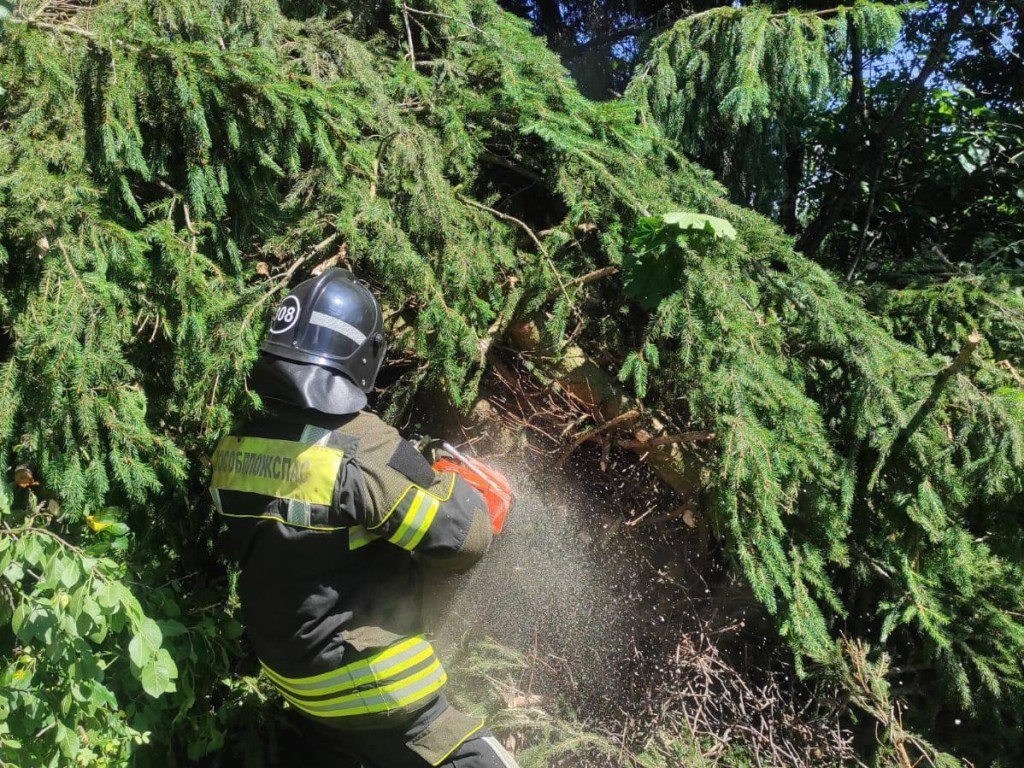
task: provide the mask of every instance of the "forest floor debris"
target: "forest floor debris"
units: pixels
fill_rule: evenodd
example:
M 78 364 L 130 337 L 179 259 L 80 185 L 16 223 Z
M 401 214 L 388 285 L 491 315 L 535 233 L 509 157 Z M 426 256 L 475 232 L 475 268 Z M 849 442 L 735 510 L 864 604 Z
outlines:
M 847 765 L 853 760 L 852 734 L 841 724 L 841 695 L 799 682 L 786 651 L 769 640 L 770 628 L 748 590 L 726 573 L 720 554 L 685 524 L 676 497 L 632 451 L 590 442 L 582 444 L 563 470 L 551 458 L 584 420 L 585 409 L 569 395 L 551 388 L 492 396 L 501 422 L 531 436 L 519 450 L 505 455 L 503 469 L 512 478 L 520 499 L 506 530 L 487 559 L 456 583 L 429 590 L 445 608 L 439 622 L 442 641 L 457 654 L 455 696 L 490 686 L 506 710 L 493 720 L 520 754 L 524 766 L 603 768 L 610 766 L 742 765 L 795 768 Z M 509 664 L 495 668 L 474 657 L 474 639 L 489 638 L 482 656 L 508 653 Z M 483 450 L 498 444 L 471 430 L 464 436 Z

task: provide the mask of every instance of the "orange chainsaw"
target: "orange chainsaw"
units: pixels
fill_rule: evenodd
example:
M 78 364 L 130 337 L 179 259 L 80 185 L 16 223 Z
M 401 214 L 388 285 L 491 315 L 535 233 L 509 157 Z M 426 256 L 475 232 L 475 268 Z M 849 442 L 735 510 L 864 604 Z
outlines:
M 464 481 L 483 495 L 491 522 L 493 534 L 497 535 L 502 531 L 505 520 L 514 500 L 511 485 L 504 475 L 477 460 L 464 455 L 447 442 L 435 441 L 431 445 L 439 445 L 442 453 L 433 463 L 434 470 L 440 472 L 452 472 L 461 477 Z

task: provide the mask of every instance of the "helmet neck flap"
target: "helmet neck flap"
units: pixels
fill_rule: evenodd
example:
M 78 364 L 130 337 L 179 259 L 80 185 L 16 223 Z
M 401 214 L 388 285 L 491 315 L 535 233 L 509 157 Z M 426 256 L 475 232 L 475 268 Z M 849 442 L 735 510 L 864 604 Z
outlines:
M 269 355 L 263 354 L 254 366 L 251 376 L 251 386 L 264 398 L 303 408 L 309 408 L 326 414 L 343 415 L 356 413 L 366 407 L 368 395 L 344 376 L 316 365 L 297 363 Z

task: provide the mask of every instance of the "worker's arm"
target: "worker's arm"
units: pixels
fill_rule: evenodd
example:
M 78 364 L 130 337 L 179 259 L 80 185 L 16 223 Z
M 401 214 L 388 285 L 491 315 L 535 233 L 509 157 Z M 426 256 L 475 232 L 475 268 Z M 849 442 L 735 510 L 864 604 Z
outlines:
M 451 472 L 438 473 L 412 444 L 401 438 L 398 432 L 370 414 L 360 414 L 345 430 L 356 432 L 360 440 L 355 462 L 363 487 L 364 504 L 362 525 L 373 535 L 419 555 L 438 568 L 446 570 L 463 570 L 474 564 L 488 549 L 492 538 L 491 524 L 483 497 L 460 477 Z

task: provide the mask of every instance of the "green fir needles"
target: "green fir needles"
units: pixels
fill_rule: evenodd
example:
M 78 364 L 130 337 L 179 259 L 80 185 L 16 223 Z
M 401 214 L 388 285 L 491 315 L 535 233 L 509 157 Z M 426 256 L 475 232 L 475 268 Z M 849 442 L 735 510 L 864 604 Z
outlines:
M 848 637 L 886 648 L 894 666 L 857 656 L 871 690 L 907 696 L 921 716 L 906 725 L 933 730 L 940 704 L 977 719 L 1006 751 L 1021 724 L 1024 645 L 1021 509 L 1024 479 L 1024 396 L 1010 368 L 996 366 L 982 346 L 950 362 L 899 342 L 763 217 L 723 201 L 724 190 L 677 150 L 724 119 L 774 140 L 781 135 L 764 100 L 813 101 L 831 72 L 819 60 L 842 33 L 844 13 L 860 14 L 875 40 L 891 40 L 897 17 L 882 5 L 862 3 L 835 15 L 722 10 L 683 23 L 652 50 L 652 66 L 624 99 L 598 105 L 581 97 L 551 51 L 490 0 L 426 0 L 409 4 L 264 1 L 123 3 L 20 0 L 0 23 L 0 722 L 0 760 L 13 766 L 154 763 L 171 752 L 194 759 L 223 747 L 225 731 L 235 729 L 230 760 L 259 759 L 265 692 L 244 665 L 216 547 L 219 526 L 204 492 L 207 450 L 234 413 L 253 403 L 244 380 L 273 297 L 294 279 L 331 264 L 349 264 L 381 290 L 404 367 L 396 394 L 429 381 L 461 406 L 471 405 L 492 344 L 513 321 L 543 309 L 555 352 L 565 328 L 578 328 L 577 342 L 624 372 L 647 407 L 717 434 L 705 450 L 708 511 L 738 565 L 805 667 L 853 685 Z M 609 266 L 622 268 L 628 282 L 575 279 Z M 921 741 L 888 745 L 885 759 L 898 761 Z M 36 479 L 14 486 L 10 469 L 29 463 Z M 677 112 L 665 137 L 651 112 Z M 767 67 L 735 57 L 752 50 Z

